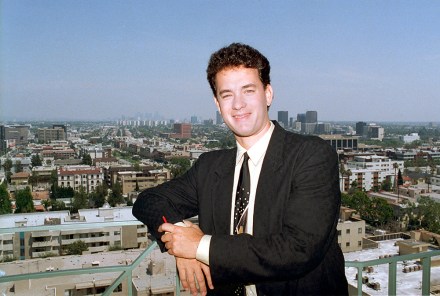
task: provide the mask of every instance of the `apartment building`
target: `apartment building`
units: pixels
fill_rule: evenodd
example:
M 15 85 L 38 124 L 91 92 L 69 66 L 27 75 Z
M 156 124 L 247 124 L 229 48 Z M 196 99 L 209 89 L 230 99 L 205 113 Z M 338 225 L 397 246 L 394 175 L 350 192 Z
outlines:
M 58 256 L 63 254 L 66 247 L 72 243 L 79 240 L 83 241 L 87 244 L 88 250 L 83 254 L 92 254 L 107 251 L 112 247 L 123 249 L 133 249 L 147 246 L 148 242 L 147 233 L 147 228 L 143 225 L 132 225 L 105 227 L 96 226 L 96 224 L 89 227 L 83 227 L 89 223 L 94 223 L 116 221 L 123 221 L 136 220 L 131 213 L 131 207 L 116 208 L 105 207 L 98 209 L 93 209 L 79 210 L 79 217 L 72 217 L 68 211 L 62 211 L 38 213 L 16 214 L 0 215 L 0 222 L 2 226 L 7 228 L 20 227 L 24 228 L 28 227 L 46 225 L 75 224 L 82 227 L 68 230 L 53 230 L 20 232 L 0 234 L 0 260 L 8 257 L 20 259 L 26 259 L 50 256 Z
M 363 237 L 365 237 L 365 221 L 361 219 L 354 216 L 355 210 L 345 207 L 341 207 L 340 212 L 340 216 L 339 221 L 337 226 L 338 236 L 338 243 L 344 253 L 362 250 L 363 244 Z
M 405 162 L 401 161 L 392 160 L 387 157 L 374 155 L 363 156 L 361 155 L 356 155 L 353 159 L 348 161 L 345 165 L 346 171 L 350 170 L 351 174 L 345 174 L 340 176 L 340 188 L 342 192 L 347 192 L 353 182 L 356 182 L 358 188 L 368 191 L 375 189 L 379 189 L 384 180 L 388 180 L 393 184 L 396 174 L 399 169 L 403 171 Z M 398 168 L 394 169 L 394 164 L 397 164 Z
M 49 143 L 53 141 L 63 141 L 67 139 L 67 136 L 66 127 L 62 125 L 55 125 L 51 128 L 39 128 L 37 132 L 38 142 L 41 143 Z
M 117 173 L 117 182 L 121 183 L 122 189 L 122 194 L 127 194 L 136 190 L 136 184 L 140 190 L 149 188 L 154 187 L 167 181 L 170 179 L 170 172 L 165 169 L 158 169 L 156 170 L 151 170 L 147 172 L 123 171 Z
M 99 168 L 91 166 L 81 165 L 76 166 L 68 166 L 62 167 L 57 170 L 58 182 L 58 186 L 63 187 L 70 187 L 77 191 L 83 186 L 87 192 L 92 192 L 95 188 L 97 186 L 103 183 L 104 179 L 102 168 Z

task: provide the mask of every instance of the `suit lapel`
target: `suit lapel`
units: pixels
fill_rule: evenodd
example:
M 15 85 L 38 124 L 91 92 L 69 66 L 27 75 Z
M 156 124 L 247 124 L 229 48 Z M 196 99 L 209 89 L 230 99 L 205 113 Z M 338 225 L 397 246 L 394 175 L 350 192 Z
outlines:
M 274 121 L 275 127 L 268 146 L 263 162 L 259 178 L 256 195 L 254 210 L 254 222 L 253 231 L 254 235 L 258 236 L 262 234 L 270 232 L 269 226 L 274 224 L 269 222 L 277 217 L 271 217 L 272 211 L 270 210 L 273 206 L 273 198 L 276 198 L 275 193 L 277 192 L 278 180 L 284 176 L 280 176 L 280 169 L 283 163 L 284 151 L 284 142 L 285 132 L 276 121 Z
M 235 163 L 236 153 L 236 149 L 231 149 L 219 161 L 214 173 L 215 175 L 214 185 L 212 188 L 211 194 L 213 210 L 213 214 L 214 222 L 213 220 L 214 233 L 219 234 L 230 234 L 230 226 L 232 198 L 232 194 L 234 178 Z

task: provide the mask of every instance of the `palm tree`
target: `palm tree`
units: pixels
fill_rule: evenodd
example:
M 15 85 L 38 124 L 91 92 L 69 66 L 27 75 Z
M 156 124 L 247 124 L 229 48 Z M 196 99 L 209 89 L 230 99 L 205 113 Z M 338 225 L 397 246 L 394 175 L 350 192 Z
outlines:
M 399 166 L 397 162 L 395 162 L 394 164 L 393 162 L 393 167 L 395 171 L 394 186 L 394 190 L 397 191 L 397 170 Z

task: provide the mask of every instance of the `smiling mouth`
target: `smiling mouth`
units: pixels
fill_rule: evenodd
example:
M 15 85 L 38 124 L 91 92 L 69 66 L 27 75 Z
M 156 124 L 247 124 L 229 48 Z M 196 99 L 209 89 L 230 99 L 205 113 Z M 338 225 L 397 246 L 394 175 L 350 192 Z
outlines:
M 237 114 L 233 116 L 235 119 L 242 119 L 247 117 L 248 115 L 249 117 L 249 113 L 245 113 L 243 114 Z

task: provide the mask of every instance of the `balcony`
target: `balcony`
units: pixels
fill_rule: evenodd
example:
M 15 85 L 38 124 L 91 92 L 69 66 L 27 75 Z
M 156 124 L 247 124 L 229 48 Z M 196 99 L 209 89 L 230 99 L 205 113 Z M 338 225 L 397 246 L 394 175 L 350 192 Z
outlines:
M 88 289 L 94 293 L 105 295 L 137 295 L 139 290 L 149 284 L 148 289 L 164 291 L 171 288 L 177 296 L 181 294 L 180 286 L 172 257 L 158 252 L 156 243 L 152 243 L 145 249 L 130 250 L 125 252 L 117 251 L 108 253 L 115 264 L 109 265 L 104 254 L 100 253 L 89 255 L 63 257 L 65 261 L 61 264 L 56 262 L 58 257 L 11 262 L 16 269 L 16 273 L 7 272 L 6 276 L 0 277 L 0 290 L 10 290 L 13 285 L 15 293 L 41 295 L 36 293 L 40 289 L 44 295 L 66 295 L 72 291 L 80 289 Z M 386 266 L 389 274 L 383 280 L 387 283 L 377 295 L 395 295 L 399 292 L 397 288 L 398 278 L 398 268 L 402 262 L 419 259 L 421 263 L 419 295 L 430 295 L 431 267 L 431 259 L 436 256 L 440 256 L 440 250 L 435 250 L 422 253 L 390 257 L 372 260 L 357 261 L 353 260 L 345 262 L 347 274 L 354 271 L 359 275 L 351 290 L 351 295 L 364 295 L 371 289 L 365 281 L 364 272 L 372 267 Z M 139 221 L 125 221 L 122 222 L 80 223 L 8 229 L 0 229 L 0 234 L 8 232 L 23 233 L 21 232 L 84 229 L 91 229 L 120 226 L 141 225 Z M 156 267 L 164 276 L 150 276 L 149 281 L 142 278 Z M 171 261 L 160 266 L 152 264 L 152 257 L 156 262 Z M 349 282 L 353 282 L 353 277 L 346 276 Z

